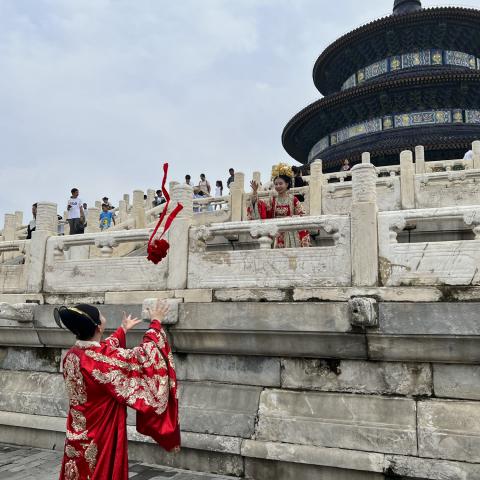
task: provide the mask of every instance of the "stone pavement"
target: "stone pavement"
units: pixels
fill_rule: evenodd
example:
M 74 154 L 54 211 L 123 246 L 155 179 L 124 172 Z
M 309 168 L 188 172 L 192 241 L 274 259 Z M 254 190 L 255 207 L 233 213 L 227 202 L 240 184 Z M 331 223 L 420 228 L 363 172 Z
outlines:
M 58 479 L 63 452 L 41 449 L 37 448 L 24 447 L 0 444 L 0 480 L 53 480 Z M 148 465 L 135 462 L 130 462 L 129 475 L 129 479 L 140 480 L 162 480 L 166 479 L 175 480 L 231 480 L 235 477 L 230 477 L 194 472 L 155 465 Z

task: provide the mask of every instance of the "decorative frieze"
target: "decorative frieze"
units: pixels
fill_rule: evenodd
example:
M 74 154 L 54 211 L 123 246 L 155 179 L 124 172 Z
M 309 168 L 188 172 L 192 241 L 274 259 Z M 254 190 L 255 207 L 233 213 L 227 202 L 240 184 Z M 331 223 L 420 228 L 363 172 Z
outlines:
M 440 66 L 447 65 L 463 67 L 475 70 L 480 70 L 480 59 L 470 54 L 456 51 L 433 49 L 428 49 L 419 51 L 406 53 L 385 58 L 360 69 L 346 80 L 341 87 L 341 91 L 352 88 L 369 80 L 388 73 L 410 68 L 426 66 Z

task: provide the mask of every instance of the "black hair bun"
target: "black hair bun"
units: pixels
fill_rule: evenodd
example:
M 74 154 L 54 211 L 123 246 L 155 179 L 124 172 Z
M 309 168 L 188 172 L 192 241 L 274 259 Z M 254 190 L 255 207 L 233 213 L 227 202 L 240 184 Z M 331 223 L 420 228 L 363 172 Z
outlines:
M 86 304 L 79 304 L 72 307 L 63 306 L 55 309 L 54 313 L 56 324 L 62 327 L 61 323 L 74 334 L 80 340 L 89 340 L 94 336 L 97 326 L 101 324 L 99 310 L 94 306 Z

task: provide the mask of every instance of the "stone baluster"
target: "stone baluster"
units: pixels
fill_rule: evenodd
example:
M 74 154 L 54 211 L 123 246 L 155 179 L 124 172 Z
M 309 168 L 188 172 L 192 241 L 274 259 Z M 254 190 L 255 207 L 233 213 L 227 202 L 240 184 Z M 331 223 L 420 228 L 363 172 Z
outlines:
M 322 215 L 322 190 L 324 182 L 322 160 L 315 160 L 310 167 L 309 194 L 309 215 Z
M 113 249 L 119 245 L 117 241 L 113 237 L 107 236 L 101 236 L 95 239 L 95 247 L 100 249 L 100 256 L 104 258 L 108 258 L 112 257 Z
M 351 221 L 351 244 L 352 266 L 352 280 L 353 286 L 376 286 L 378 281 L 378 265 L 377 202 L 376 184 L 377 176 L 375 167 L 371 164 L 358 164 L 352 168 L 352 198 Z
M 96 201 L 95 202 L 95 208 L 99 210 L 101 210 L 102 203 L 103 202 L 98 200 Z
M 123 200 L 125 203 L 127 208 L 127 212 L 128 211 L 130 204 L 130 195 L 128 194 L 124 194 L 123 196 Z
M 63 215 L 64 227 L 64 235 L 69 235 L 70 233 L 70 226 L 68 221 L 69 215 L 68 217 L 69 213 L 68 211 L 64 211 Z
M 15 240 L 16 236 L 17 222 L 17 218 L 15 214 L 5 214 L 4 218 L 3 241 L 11 241 Z M 3 260 L 11 259 L 17 256 L 17 252 L 3 252 Z
M 23 212 L 21 211 L 17 211 L 15 212 L 16 218 L 16 228 L 19 229 L 23 224 Z
M 371 163 L 371 157 L 370 152 L 364 152 L 361 157 L 362 161 L 363 164 L 367 163 Z
M 415 208 L 415 198 L 414 177 L 415 173 L 413 161 L 413 156 L 412 151 L 406 150 L 401 152 L 400 157 L 400 168 L 401 200 L 402 209 L 411 209 Z
M 230 200 L 231 206 L 231 221 L 241 221 L 243 216 L 245 215 L 243 211 L 244 209 L 243 198 L 244 200 L 244 189 L 245 177 L 244 173 L 240 172 L 235 172 L 234 182 L 230 184 L 230 190 L 231 196 Z
M 472 168 L 475 169 L 480 169 L 480 140 L 479 140 L 472 142 L 473 160 L 473 164 Z
M 254 171 L 253 173 L 252 180 L 260 185 L 261 185 L 261 172 L 257 171 Z
M 120 200 L 119 203 L 119 208 L 118 212 L 119 222 L 122 223 L 126 221 L 128 217 L 127 204 L 125 200 Z
M 86 233 L 94 233 L 100 231 L 99 220 L 100 211 L 99 209 L 95 207 L 95 208 L 92 207 L 88 209 L 87 218 L 87 224 Z
M 135 228 L 138 229 L 145 228 L 146 224 L 145 219 L 145 211 L 144 192 L 141 190 L 135 190 L 133 193 L 133 214 L 135 222 Z
M 168 241 L 170 245 L 168 256 L 168 266 L 167 289 L 185 289 L 187 286 L 188 262 L 189 242 L 189 231 L 193 218 L 193 190 L 191 186 L 184 184 L 176 184 L 171 191 L 172 205 L 173 209 L 180 202 L 184 208 L 180 212 L 173 223 L 168 233 Z
M 146 209 L 148 210 L 152 208 L 153 208 L 153 201 L 154 203 L 156 193 L 154 189 L 147 189 L 147 200 Z
M 425 174 L 425 154 L 424 147 L 422 146 L 416 146 L 415 149 L 415 173 L 420 174 Z
M 27 276 L 27 293 L 39 293 L 42 291 L 46 257 L 46 248 L 49 237 L 57 235 L 58 228 L 57 209 L 57 204 L 49 202 L 37 202 L 36 229 L 32 234 L 32 238 L 29 253 Z

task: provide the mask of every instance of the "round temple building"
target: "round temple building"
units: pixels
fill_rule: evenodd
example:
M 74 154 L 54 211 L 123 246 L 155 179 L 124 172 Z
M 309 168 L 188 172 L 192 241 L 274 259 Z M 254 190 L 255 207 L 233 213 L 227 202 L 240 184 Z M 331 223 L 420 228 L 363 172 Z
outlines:
M 474 140 L 480 139 L 480 10 L 456 7 L 447 7 L 423 9 L 420 0 L 396 0 L 392 15 L 369 23 L 343 36 L 328 46 L 315 63 L 313 71 L 313 83 L 324 97 L 305 108 L 291 119 L 284 129 L 282 137 L 283 146 L 290 155 L 301 163 L 307 164 L 317 159 L 322 159 L 325 171 L 338 170 L 343 159 L 347 158 L 353 163 L 360 161 L 362 152 L 370 151 L 372 164 L 379 165 L 397 164 L 400 151 L 424 145 L 426 160 L 462 158 Z

